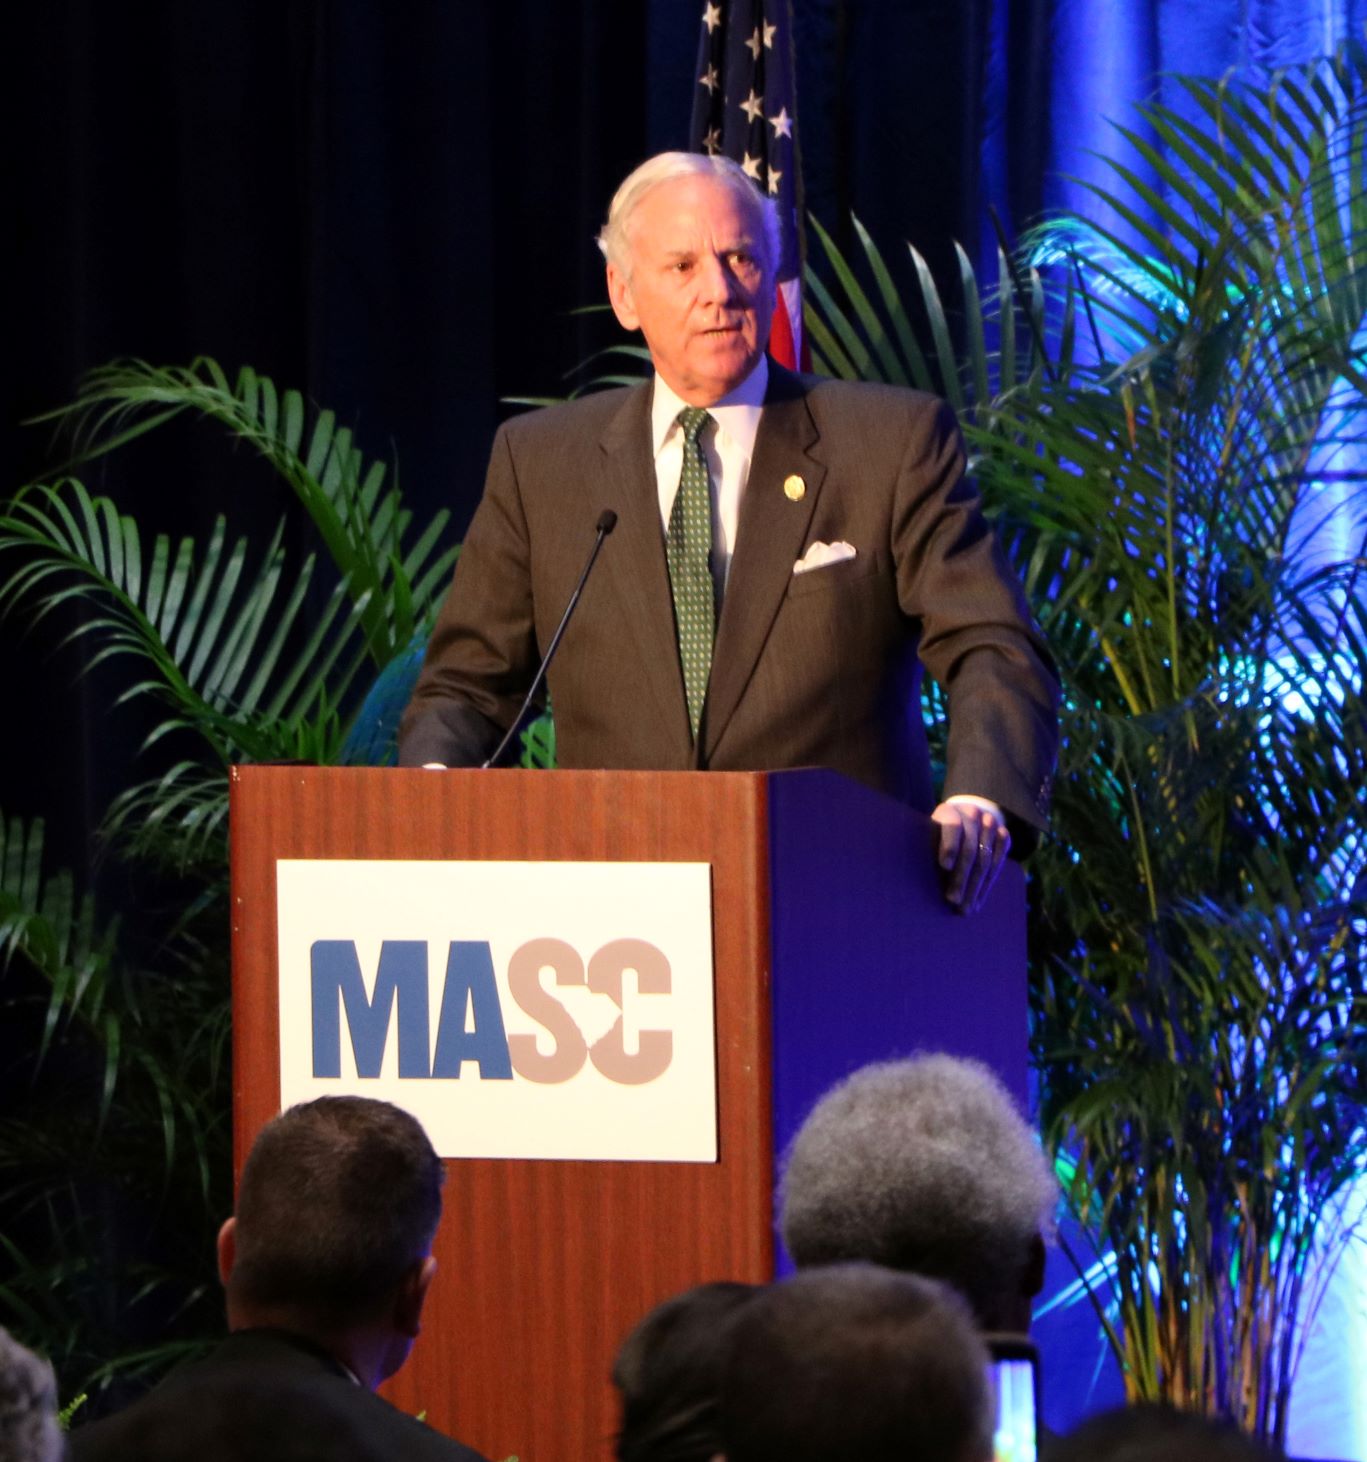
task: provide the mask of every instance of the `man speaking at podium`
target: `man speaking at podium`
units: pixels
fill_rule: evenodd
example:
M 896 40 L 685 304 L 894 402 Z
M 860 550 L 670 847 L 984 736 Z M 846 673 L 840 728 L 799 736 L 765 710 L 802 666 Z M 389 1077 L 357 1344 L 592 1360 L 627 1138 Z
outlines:
M 497 432 L 486 483 L 399 736 L 401 765 L 479 766 L 514 722 L 596 539 L 613 528 L 547 676 L 556 725 L 558 762 L 562 767 L 749 770 L 826 766 L 930 812 L 940 825 L 947 898 L 969 912 L 983 900 L 1012 842 L 1031 844 L 1045 821 L 1056 747 L 1058 686 L 1049 656 L 964 473 L 964 450 L 949 406 L 921 392 L 794 375 L 766 358 L 778 244 L 774 207 L 726 157 L 667 152 L 645 162 L 617 190 L 601 237 L 609 296 L 619 322 L 643 333 L 655 368 L 653 380 L 514 418 Z M 917 691 L 923 665 L 948 692 L 950 723 L 944 799 L 936 806 Z

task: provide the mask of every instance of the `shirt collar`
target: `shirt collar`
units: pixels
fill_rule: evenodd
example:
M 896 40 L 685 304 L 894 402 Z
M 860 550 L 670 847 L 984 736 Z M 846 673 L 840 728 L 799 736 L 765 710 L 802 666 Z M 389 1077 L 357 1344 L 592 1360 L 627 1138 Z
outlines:
M 717 428 L 739 446 L 747 459 L 752 457 L 769 375 L 767 357 L 762 354 L 754 369 L 738 386 L 707 409 L 717 423 Z M 655 377 L 651 408 L 652 454 L 656 458 L 668 439 L 679 413 L 687 405 L 657 373 Z
M 285 1345 L 292 1349 L 311 1355 L 336 1374 L 344 1377 L 363 1389 L 369 1389 L 354 1370 L 334 1353 L 312 1338 L 290 1330 L 273 1326 L 250 1326 L 232 1330 L 225 1343 L 237 1350 L 256 1345 L 262 1340 Z

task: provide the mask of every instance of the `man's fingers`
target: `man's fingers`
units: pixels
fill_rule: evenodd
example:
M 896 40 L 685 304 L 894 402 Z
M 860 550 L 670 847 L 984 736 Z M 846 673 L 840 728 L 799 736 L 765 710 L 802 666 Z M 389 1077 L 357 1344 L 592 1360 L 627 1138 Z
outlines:
M 991 882 L 995 882 L 997 876 L 1007 857 L 1011 844 L 1011 838 L 1009 830 L 1005 825 L 998 824 L 995 832 L 993 856 L 989 887 Z
M 976 820 L 961 807 L 953 804 L 941 804 L 931 815 L 939 827 L 939 864 L 946 875 L 944 892 L 948 902 L 963 905 L 966 884 L 977 857 Z
M 985 877 L 991 868 L 993 831 L 990 825 L 979 823 L 976 828 L 965 827 L 965 841 L 971 844 L 973 858 L 966 871 L 961 902 L 965 912 L 973 912 L 978 907 Z
M 959 817 L 952 816 L 947 820 L 939 822 L 940 831 L 939 850 L 939 860 L 941 868 L 946 871 L 953 870 L 958 862 L 964 843 L 964 827 Z
M 976 885 L 972 892 L 972 902 L 968 906 L 969 912 L 975 912 L 982 906 L 995 883 L 1010 847 L 1010 833 L 1004 825 L 992 822 L 984 824 L 980 832 L 976 868 Z
M 942 803 L 931 814 L 940 832 L 939 860 L 944 876 L 944 899 L 971 915 L 984 904 L 1010 849 L 1010 834 L 994 808 L 982 808 L 966 803 Z
M 982 905 L 995 882 L 1010 847 L 1010 833 L 994 810 L 963 803 L 943 803 L 931 814 L 939 829 L 938 861 L 945 876 L 945 896 L 947 901 L 960 907 L 964 913 L 972 913 Z
M 976 857 L 976 845 L 965 837 L 955 866 L 951 874 L 946 890 L 946 898 L 951 902 L 965 907 Z
M 947 900 L 965 906 L 978 856 L 978 848 L 975 832 L 971 824 L 965 823 L 958 830 L 954 861 L 950 867 L 945 892 Z M 942 855 L 942 866 L 946 866 Z

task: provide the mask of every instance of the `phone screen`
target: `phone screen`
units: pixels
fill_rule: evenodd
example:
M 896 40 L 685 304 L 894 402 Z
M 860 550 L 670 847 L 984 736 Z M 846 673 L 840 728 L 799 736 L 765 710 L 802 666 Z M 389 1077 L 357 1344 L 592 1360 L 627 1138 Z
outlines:
M 991 1363 L 990 1372 L 996 1403 L 994 1446 L 995 1462 L 1037 1462 L 1037 1430 L 1034 1363 L 1026 1357 L 999 1358 Z

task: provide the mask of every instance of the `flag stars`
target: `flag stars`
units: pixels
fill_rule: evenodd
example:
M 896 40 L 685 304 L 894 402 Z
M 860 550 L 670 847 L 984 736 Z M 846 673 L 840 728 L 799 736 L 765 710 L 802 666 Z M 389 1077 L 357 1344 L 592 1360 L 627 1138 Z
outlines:
M 747 99 L 739 104 L 741 110 L 745 112 L 750 122 L 754 123 L 762 114 L 763 106 L 762 99 L 758 97 L 752 87 Z
M 762 181 L 763 160 L 752 156 L 747 151 L 744 155 L 741 164 L 742 169 L 748 177 L 757 182 Z
M 787 113 L 785 105 L 778 114 L 768 119 L 770 124 L 773 128 L 776 139 L 780 137 L 791 138 L 792 132 L 793 120 Z
M 772 49 L 774 39 L 777 29 L 777 24 L 763 24 L 763 46 L 767 49 Z M 756 60 L 759 56 L 756 52 Z
M 702 140 L 705 151 L 710 155 L 715 155 L 720 151 L 721 143 L 720 130 L 714 126 L 705 133 Z
M 705 7 L 703 14 L 702 21 L 709 33 L 714 31 L 721 21 L 721 10 L 719 5 L 714 3 L 708 3 Z
M 757 26 L 749 39 L 744 42 L 744 45 L 751 50 L 753 58 L 758 61 L 759 55 L 764 43 L 761 38 L 761 29 Z
M 718 74 L 715 66 L 709 66 L 705 72 L 699 79 L 699 84 L 705 86 L 711 93 L 715 90 L 718 84 Z
M 783 174 L 781 170 L 770 167 L 768 171 L 768 194 L 773 195 L 778 195 L 780 181 Z

